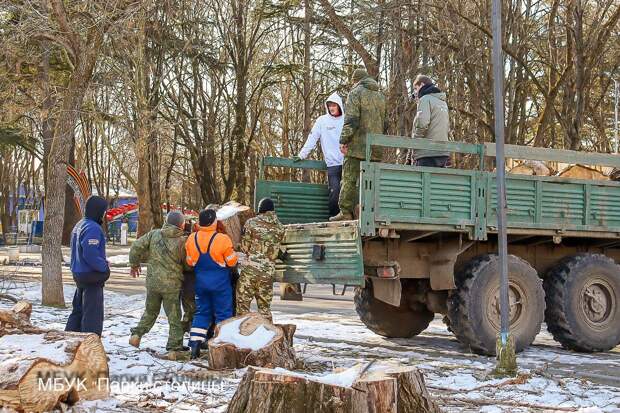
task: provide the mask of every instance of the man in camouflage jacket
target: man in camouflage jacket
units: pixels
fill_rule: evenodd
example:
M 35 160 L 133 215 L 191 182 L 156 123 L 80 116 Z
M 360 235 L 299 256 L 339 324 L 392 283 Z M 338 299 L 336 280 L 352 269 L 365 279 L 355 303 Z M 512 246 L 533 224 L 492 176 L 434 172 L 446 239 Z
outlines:
M 241 315 L 249 312 L 252 299 L 256 298 L 259 313 L 271 319 L 270 307 L 273 296 L 273 285 L 275 273 L 275 261 L 278 256 L 285 231 L 284 227 L 277 218 L 273 201 L 267 197 L 260 201 L 258 211 L 259 215 L 247 221 L 244 226 L 243 234 L 240 245 L 240 251 L 247 255 L 247 260 L 241 264 L 240 273 L 236 289 L 236 314 Z
M 346 113 L 343 127 L 340 138 L 341 150 L 345 156 L 343 167 L 342 185 L 339 200 L 340 214 L 330 218 L 330 221 L 341 221 L 353 219 L 355 206 L 359 203 L 359 187 L 360 163 L 365 157 L 366 135 L 370 133 L 383 133 L 386 107 L 385 98 L 379 87 L 378 83 L 363 69 L 356 69 L 353 74 L 352 79 L 354 86 L 349 94 L 345 105 Z M 371 161 L 381 161 L 382 148 L 373 148 L 371 155 Z
M 131 330 L 130 344 L 135 347 L 139 347 L 142 336 L 151 330 L 159 314 L 162 303 L 169 323 L 169 334 L 166 349 L 171 352 L 182 351 L 183 330 L 181 322 L 180 293 L 183 280 L 184 265 L 186 256 L 185 252 L 184 217 L 180 212 L 174 211 L 167 214 L 166 222 L 161 229 L 154 229 L 134 242 L 130 250 L 129 259 L 131 267 L 131 275 L 136 278 L 140 273 L 140 263 L 146 261 L 147 265 L 146 286 L 146 308 L 137 326 Z

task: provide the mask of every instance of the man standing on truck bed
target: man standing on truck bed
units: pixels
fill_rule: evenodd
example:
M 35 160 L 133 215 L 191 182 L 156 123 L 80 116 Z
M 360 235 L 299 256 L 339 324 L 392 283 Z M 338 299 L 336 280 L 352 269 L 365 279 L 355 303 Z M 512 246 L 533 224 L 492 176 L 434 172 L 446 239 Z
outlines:
M 430 140 L 447 142 L 450 128 L 448 106 L 446 102 L 446 94 L 439 89 L 428 76 L 422 75 L 418 75 L 414 81 L 414 94 L 417 100 L 417 113 L 413 123 L 413 129 L 412 134 L 413 138 L 432 139 Z M 450 152 L 443 151 L 417 150 L 413 153 L 410 153 L 412 164 L 418 166 L 441 167 L 447 167 L 450 162 Z
M 386 105 L 384 96 L 380 90 L 377 82 L 363 69 L 356 69 L 353 73 L 352 78 L 353 88 L 349 94 L 345 106 L 347 111 L 342 132 L 340 138 L 340 149 L 345 156 L 343 170 L 342 185 L 339 200 L 340 214 L 331 217 L 329 221 L 339 221 L 352 220 L 354 216 L 354 210 L 359 200 L 359 187 L 360 163 L 365 157 L 366 135 L 370 133 L 383 133 Z M 373 148 L 371 157 L 372 161 L 381 161 L 382 148 Z
M 240 316 L 249 312 L 252 300 L 256 298 L 259 313 L 271 319 L 270 307 L 273 296 L 273 285 L 275 273 L 275 261 L 279 254 L 281 243 L 284 237 L 285 230 L 275 214 L 274 202 L 269 198 L 264 198 L 259 203 L 257 216 L 248 220 L 244 226 L 240 247 L 241 252 L 247 255 L 247 260 L 241 265 L 240 274 L 236 289 L 237 295 L 236 313 Z
M 344 113 L 342 101 L 340 97 L 337 93 L 333 93 L 327 99 L 325 103 L 326 114 L 319 117 L 316 121 L 307 139 L 298 156 L 293 158 L 296 161 L 307 158 L 310 153 L 315 147 L 320 138 L 321 148 L 327 167 L 329 194 L 329 216 L 336 216 L 339 212 L 338 201 L 340 192 L 342 172 L 343 156 L 339 146 L 339 141 L 344 122 Z

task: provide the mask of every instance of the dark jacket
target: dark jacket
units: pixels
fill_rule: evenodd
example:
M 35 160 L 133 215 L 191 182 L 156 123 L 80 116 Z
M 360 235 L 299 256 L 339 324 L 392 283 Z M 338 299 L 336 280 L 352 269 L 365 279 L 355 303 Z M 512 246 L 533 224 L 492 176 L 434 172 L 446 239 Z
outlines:
M 102 198 L 93 196 L 88 199 L 85 209 L 85 217 L 76 224 L 72 232 L 71 239 L 71 263 L 70 267 L 72 272 L 78 278 L 83 274 L 95 272 L 102 273 L 109 273 L 109 267 L 106 258 L 106 252 L 105 250 L 106 242 L 103 230 L 101 226 L 102 222 L 102 218 L 107 208 L 107 202 Z

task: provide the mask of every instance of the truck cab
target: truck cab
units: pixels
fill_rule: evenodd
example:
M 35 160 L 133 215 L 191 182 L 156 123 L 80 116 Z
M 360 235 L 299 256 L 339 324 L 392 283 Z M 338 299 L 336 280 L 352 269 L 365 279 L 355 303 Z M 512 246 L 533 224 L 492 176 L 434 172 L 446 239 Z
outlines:
M 316 174 L 326 169 L 324 162 L 267 158 L 263 159 L 255 194 L 256 201 L 267 196 L 274 200 L 277 214 L 287 228 L 284 243 L 286 258 L 278 264 L 278 280 L 290 283 L 322 283 L 355 285 L 355 308 L 363 323 L 375 333 L 388 337 L 412 337 L 424 331 L 436 314 L 442 314 L 450 329 L 466 348 L 476 353 L 493 355 L 499 324 L 499 280 L 497 250 L 496 175 L 484 162 L 495 155 L 495 144 L 448 143 L 381 135 L 367 135 L 367 158 L 361 164 L 359 213 L 355 221 L 328 223 L 328 185 L 281 179 L 269 179 L 270 168 L 299 169 Z M 580 351 L 606 351 L 620 344 L 620 268 L 616 263 L 620 256 L 620 183 L 607 180 L 600 181 L 508 174 L 506 181 L 508 207 L 509 285 L 511 334 L 518 352 L 531 344 L 545 321 L 550 332 L 564 347 Z M 372 146 L 396 149 L 424 149 L 448 151 L 477 159 L 477 169 L 430 168 L 369 161 Z M 603 154 L 506 145 L 506 156 L 510 158 L 620 167 L 620 156 Z

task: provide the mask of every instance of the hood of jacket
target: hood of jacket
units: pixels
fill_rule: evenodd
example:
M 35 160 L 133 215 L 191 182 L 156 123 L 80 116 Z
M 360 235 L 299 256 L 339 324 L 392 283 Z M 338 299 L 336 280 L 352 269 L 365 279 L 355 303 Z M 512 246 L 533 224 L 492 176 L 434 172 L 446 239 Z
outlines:
M 433 84 L 428 84 L 430 85 L 426 85 L 419 90 L 418 94 L 418 98 L 420 99 L 424 96 L 429 95 L 444 101 L 446 100 L 446 94 L 440 90 L 437 86 Z
M 108 207 L 108 203 L 104 198 L 97 196 L 92 196 L 88 198 L 85 207 L 85 217 L 94 221 L 101 225 L 103 222 L 103 217 Z
M 327 98 L 325 102 L 325 106 L 326 114 L 330 117 L 336 119 L 340 119 L 340 118 L 344 119 L 344 109 L 342 100 L 338 93 L 334 92 Z M 332 102 L 337 104 L 339 106 L 341 115 L 336 117 L 331 115 L 328 108 L 327 104 L 328 102 Z
M 377 81 L 372 78 L 372 77 L 368 76 L 360 81 L 358 84 L 359 85 L 367 89 L 374 91 L 379 91 L 379 85 Z
M 184 234 L 183 230 L 176 226 L 168 223 L 164 223 L 163 227 L 162 225 L 161 233 L 164 238 L 177 238 L 183 236 Z

